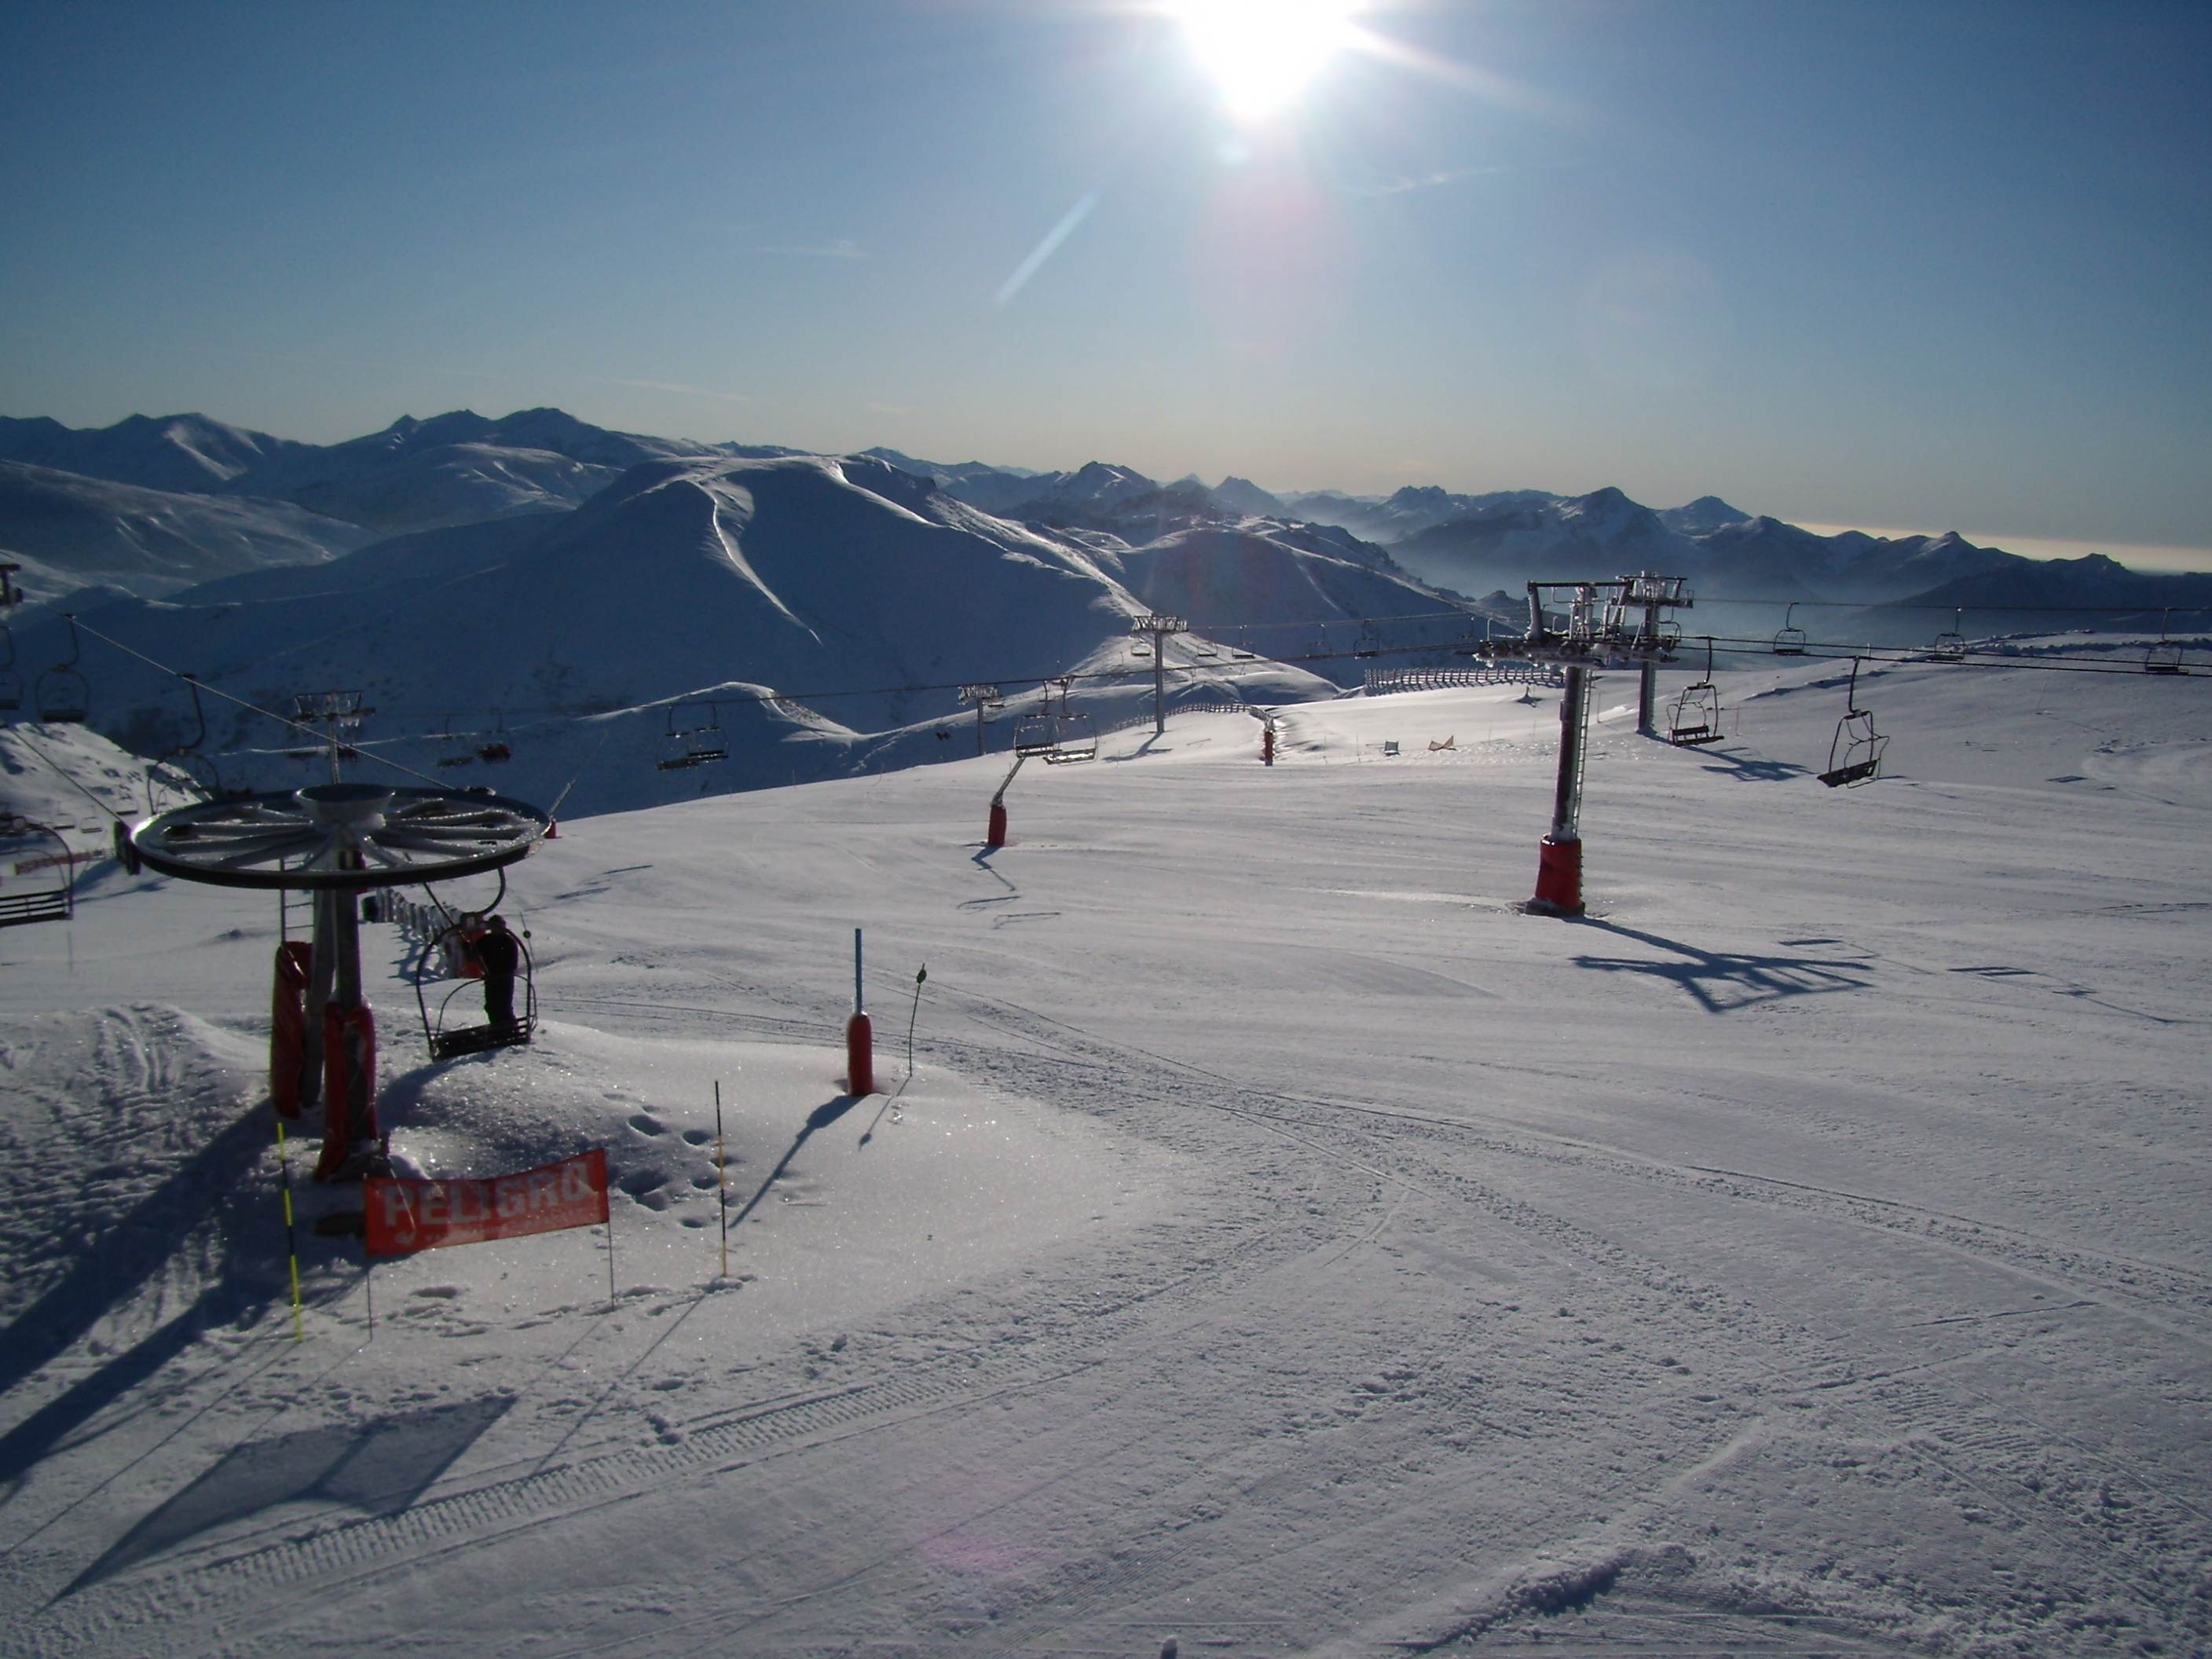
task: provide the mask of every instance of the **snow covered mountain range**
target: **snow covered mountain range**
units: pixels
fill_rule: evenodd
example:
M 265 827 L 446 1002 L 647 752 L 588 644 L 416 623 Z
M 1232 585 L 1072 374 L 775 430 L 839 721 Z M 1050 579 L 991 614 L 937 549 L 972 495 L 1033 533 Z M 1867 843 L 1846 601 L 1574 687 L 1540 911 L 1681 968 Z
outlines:
M 1041 680 L 1070 675 L 1094 712 L 1133 720 L 1150 696 L 1154 661 L 1130 643 L 1129 618 L 1151 611 L 1187 617 L 1194 632 L 1167 645 L 1168 690 L 1182 702 L 1297 702 L 1358 683 L 1374 651 L 1399 664 L 1438 654 L 1485 611 L 1513 626 L 1524 581 L 1654 569 L 1686 575 L 1704 596 L 1685 630 L 1769 635 L 1790 600 L 1866 608 L 1823 613 L 1835 637 L 1910 644 L 1949 623 L 1930 609 L 1967 607 L 1973 631 L 2065 625 L 2045 608 L 2136 606 L 2135 626 L 2212 599 L 2212 577 L 2142 577 L 2107 560 L 2042 564 L 1956 537 L 1820 536 L 1709 497 L 1656 512 L 1609 488 L 1574 498 L 1526 489 L 1472 496 L 1424 487 L 1373 500 L 1328 493 L 1276 497 L 1243 479 L 1158 481 L 1100 461 L 1063 473 L 921 459 L 889 450 L 824 458 L 773 445 L 706 444 L 605 430 L 549 409 L 493 420 L 460 410 L 324 447 L 185 415 L 75 431 L 50 420 L 0 420 L 0 546 L 35 608 L 15 618 L 9 643 L 26 714 L 50 665 L 82 663 L 97 730 L 149 757 L 191 745 L 232 781 L 270 787 L 295 775 L 302 738 L 251 709 L 288 709 L 295 693 L 342 686 L 377 710 L 362 744 L 422 774 L 513 755 L 501 786 L 588 811 L 944 757 L 974 740 L 959 685 L 989 681 L 1034 702 Z M 726 769 L 659 764 L 706 730 L 732 755 Z M 196 714 L 173 669 L 197 674 L 217 706 Z

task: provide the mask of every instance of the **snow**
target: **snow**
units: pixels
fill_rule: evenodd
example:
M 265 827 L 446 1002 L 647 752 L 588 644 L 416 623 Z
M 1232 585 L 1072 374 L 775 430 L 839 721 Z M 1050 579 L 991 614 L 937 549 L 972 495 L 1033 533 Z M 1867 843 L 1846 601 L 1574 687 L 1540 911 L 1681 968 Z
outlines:
M 434 1066 L 422 1058 L 398 929 L 364 929 L 395 1146 L 439 1172 L 493 1173 L 604 1143 L 616 1176 L 612 1305 L 604 1235 L 580 1231 L 422 1255 L 365 1273 L 356 1243 L 307 1231 L 344 1197 L 306 1182 L 313 1127 L 291 1147 L 307 1309 L 295 1344 L 286 1310 L 276 1160 L 258 1081 L 275 900 L 92 870 L 73 923 L 2 932 L 0 1593 L 15 1652 L 1030 1654 L 1531 1652 L 2185 1655 L 2212 1646 L 2205 1043 L 2212 756 L 2198 680 L 1900 665 L 1859 678 L 1893 742 L 1885 777 L 1856 792 L 1814 783 L 1844 696 L 1837 664 L 1802 662 L 1720 675 L 1731 741 L 1692 752 L 1634 735 L 1632 676 L 1603 677 L 1584 819 L 1591 915 L 1570 923 L 1523 915 L 1551 800 L 1557 693 L 1492 687 L 1310 704 L 1289 711 L 1279 764 L 1261 767 L 1256 720 L 1195 714 L 1106 738 L 1092 765 L 1024 769 L 1008 793 L 1012 844 L 979 846 L 1003 755 L 574 821 L 513 872 L 506 913 L 532 931 L 546 1024 L 533 1048 Z M 842 1093 L 852 927 L 866 925 L 879 1096 Z M 710 1140 L 718 1079 L 731 1139 L 732 1276 L 720 1280 Z M 99 738 L 29 728 L 70 766 L 100 765 Z

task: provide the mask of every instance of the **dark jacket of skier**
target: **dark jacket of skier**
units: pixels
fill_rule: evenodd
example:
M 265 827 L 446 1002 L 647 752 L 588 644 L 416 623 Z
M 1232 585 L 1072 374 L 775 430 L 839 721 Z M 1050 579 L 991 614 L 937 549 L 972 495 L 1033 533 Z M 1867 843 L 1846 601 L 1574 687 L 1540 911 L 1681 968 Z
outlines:
M 515 979 L 520 962 L 520 945 L 509 930 L 502 916 L 494 915 L 487 920 L 485 931 L 475 943 L 475 951 L 483 969 L 484 1003 L 488 1021 L 495 1027 L 507 1030 L 515 1025 L 513 1001 Z

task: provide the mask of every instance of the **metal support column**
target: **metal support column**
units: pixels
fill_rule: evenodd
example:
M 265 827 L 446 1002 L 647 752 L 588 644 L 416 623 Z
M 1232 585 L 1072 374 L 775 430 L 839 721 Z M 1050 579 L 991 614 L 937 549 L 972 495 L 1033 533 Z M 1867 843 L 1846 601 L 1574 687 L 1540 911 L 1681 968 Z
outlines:
M 1133 618 L 1130 626 L 1131 633 L 1148 635 L 1152 641 L 1155 685 L 1155 736 L 1163 735 L 1164 729 L 1164 641 L 1169 636 L 1188 631 L 1188 623 L 1182 617 L 1154 614 Z
M 1579 833 L 1591 676 L 1586 664 L 1571 662 L 1565 665 L 1565 690 L 1562 697 L 1559 756 L 1552 827 L 1540 845 L 1539 874 L 1531 908 L 1554 915 L 1581 915 L 1583 909 L 1582 893 L 1582 848 Z

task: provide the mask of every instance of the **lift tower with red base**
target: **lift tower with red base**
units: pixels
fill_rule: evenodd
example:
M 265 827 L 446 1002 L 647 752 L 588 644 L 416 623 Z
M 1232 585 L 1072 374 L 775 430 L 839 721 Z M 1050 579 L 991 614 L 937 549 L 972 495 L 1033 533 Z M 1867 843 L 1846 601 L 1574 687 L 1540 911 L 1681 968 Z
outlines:
M 1683 578 L 1647 573 L 1607 580 L 1528 582 L 1529 623 L 1525 637 L 1471 641 L 1459 648 L 1469 657 L 1557 662 L 1565 671 L 1559 768 L 1551 828 L 1540 844 L 1537 884 L 1528 908 L 1543 914 L 1576 915 L 1583 912 L 1580 817 L 1587 748 L 1592 673 L 1600 667 L 1638 666 L 1644 681 L 1642 702 L 1648 723 L 1650 676 L 1656 664 L 1672 660 L 1680 629 L 1665 613 L 1692 604 Z M 1566 597 L 1565 609 L 1547 611 L 1545 595 L 1557 591 Z

